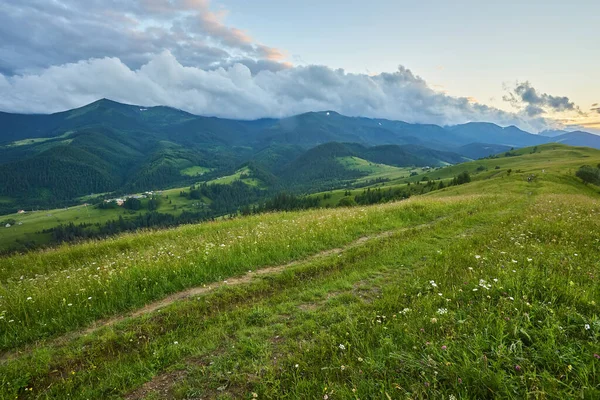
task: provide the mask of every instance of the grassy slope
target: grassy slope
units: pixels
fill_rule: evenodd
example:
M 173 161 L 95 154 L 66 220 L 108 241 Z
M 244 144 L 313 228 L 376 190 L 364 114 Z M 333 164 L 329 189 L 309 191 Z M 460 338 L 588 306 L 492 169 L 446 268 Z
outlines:
M 55 209 L 24 214 L 11 214 L 0 216 L 0 221 L 14 219 L 18 223 L 10 228 L 0 227 L 0 251 L 7 250 L 14 245 L 15 240 L 31 241 L 43 244 L 49 242 L 49 234 L 40 234 L 41 230 L 48 229 L 58 225 L 72 222 L 76 224 L 85 223 L 102 223 L 122 216 L 126 219 L 148 212 L 146 210 L 136 213 L 130 213 L 121 209 L 113 209 L 103 210 L 92 207 L 74 206 L 67 209 Z M 189 191 L 189 186 L 161 191 L 163 201 L 157 212 L 179 214 L 183 211 L 199 211 L 202 207 L 198 201 L 178 196 L 181 191 Z M 403 176 L 408 176 L 411 169 L 394 167 L 381 164 L 375 164 L 356 158 L 349 158 L 346 162 L 350 168 L 359 169 L 371 174 L 358 180 L 361 181 L 381 177 L 393 179 Z M 231 184 L 236 180 L 240 180 L 241 174 L 251 174 L 249 167 L 244 167 L 234 174 L 209 181 L 208 184 Z M 200 176 L 211 169 L 195 166 L 181 172 L 191 176 L 196 175 Z M 240 181 L 252 186 L 263 187 L 263 183 L 254 178 L 245 178 Z M 202 203 L 210 205 L 210 199 L 205 198 Z M 343 195 L 343 190 L 340 195 L 335 197 L 338 201 Z M 83 196 L 80 201 L 85 201 L 87 197 Z M 338 204 L 330 199 L 332 205 Z M 12 199 L 4 199 L 10 203 Z M 0 202 L 4 201 L 0 197 Z M 19 221 L 23 225 L 18 225 Z
M 207 182 L 207 184 L 220 184 L 225 185 L 230 184 L 237 180 L 241 180 L 244 183 L 251 186 L 260 186 L 261 182 L 254 178 L 241 178 L 242 175 L 245 174 L 249 175 L 251 172 L 250 168 L 245 167 L 236 171 L 234 174 L 218 178 L 211 181 Z
M 195 166 L 187 168 L 186 168 L 181 171 L 182 175 L 193 176 L 200 176 L 204 174 L 212 171 L 214 169 L 201 166 Z
M 253 391 L 260 398 L 451 398 L 600 397 L 599 355 L 600 351 L 598 218 L 592 218 L 600 205 L 596 189 L 580 184 L 568 170 L 584 163 L 598 164 L 600 151 L 559 147 L 553 151 L 513 158 L 501 167 L 545 172 L 529 183 L 524 173 L 501 173 L 492 178 L 483 172 L 473 183 L 436 192 L 404 202 L 370 207 L 265 215 L 144 234 L 132 234 L 109 240 L 0 260 L 2 348 L 20 348 L 25 352 L 0 364 L 0 397 L 115 398 L 129 394 L 130 398 L 252 398 Z M 246 270 L 282 263 L 350 242 L 363 235 L 395 229 L 393 236 L 369 241 L 346 251 L 298 264 L 277 275 L 260 277 L 243 286 L 222 288 L 211 294 L 176 303 L 150 315 L 139 317 L 63 342 L 41 338 L 73 330 L 99 318 L 135 308 L 171 292 L 242 274 Z
M 67 208 L 29 212 L 25 214 L 12 214 L 0 216 L 0 221 L 13 219 L 17 223 L 9 228 L 0 225 L 0 250 L 7 250 L 13 246 L 15 240 L 28 241 L 45 244 L 50 241 L 50 234 L 41 233 L 42 230 L 49 229 L 59 225 L 71 223 L 78 224 L 85 223 L 89 224 L 104 223 L 110 220 L 116 220 L 121 216 L 126 220 L 148 212 L 147 208 L 137 212 L 132 212 L 123 208 L 113 209 L 99 209 L 92 206 L 79 205 Z M 184 211 L 190 211 L 195 212 L 201 210 L 203 206 L 199 202 L 179 195 L 180 191 L 189 191 L 189 187 L 163 191 L 161 195 L 161 202 L 157 212 L 178 215 Z M 204 204 L 210 204 L 210 199 L 204 198 Z
M 362 182 L 374 179 L 382 178 L 391 179 L 398 179 L 410 176 L 410 172 L 418 169 L 409 167 L 401 168 L 388 165 L 375 163 L 356 157 L 341 157 L 337 160 L 347 168 L 350 169 L 368 173 L 368 175 L 357 180 L 357 182 Z

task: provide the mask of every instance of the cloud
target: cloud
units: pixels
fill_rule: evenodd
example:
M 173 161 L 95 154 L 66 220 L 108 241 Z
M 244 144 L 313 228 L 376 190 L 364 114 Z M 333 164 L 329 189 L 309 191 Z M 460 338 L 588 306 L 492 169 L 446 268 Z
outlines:
M 521 83 L 517 82 L 515 87 L 508 89 L 508 93 L 502 98 L 517 108 L 521 110 L 530 117 L 536 117 L 551 112 L 562 112 L 571 111 L 581 113 L 580 109 L 568 97 L 562 96 L 555 96 L 544 93 L 540 93 L 527 81 Z
M 284 51 L 257 42 L 244 31 L 226 25 L 227 10 L 212 11 L 209 0 L 63 0 L 59 1 L 21 0 L 13 2 L 0 2 L 0 72 L 9 75 L 40 71 L 53 65 L 60 65 L 93 58 L 116 57 L 132 69 L 147 63 L 156 54 L 166 50 L 174 54 L 183 65 L 209 69 L 240 60 L 282 62 L 286 59 Z
M 98 58 L 46 68 L 39 72 L 10 76 L 0 75 L 0 109 L 7 111 L 41 113 L 54 112 L 81 106 L 103 97 L 127 103 L 143 105 L 167 105 L 197 114 L 242 119 L 252 119 L 264 117 L 283 117 L 315 110 L 333 110 L 346 115 L 388 118 L 418 123 L 455 124 L 471 121 L 487 121 L 505 125 L 515 124 L 524 129 L 537 130 L 547 127 L 549 122 L 541 118 L 526 118 L 475 102 L 470 98 L 452 97 L 434 90 L 421 78 L 401 66 L 394 72 L 375 75 L 353 74 L 343 70 L 314 65 L 284 68 L 260 67 L 247 62 L 241 62 L 213 69 L 185 66 L 170 52 L 166 51 L 150 57 L 148 62 L 135 69 L 128 66 L 118 58 Z
M 595 112 L 600 114 L 600 107 L 598 103 L 594 103 L 594 105 L 593 103 L 590 109 L 590 111 Z

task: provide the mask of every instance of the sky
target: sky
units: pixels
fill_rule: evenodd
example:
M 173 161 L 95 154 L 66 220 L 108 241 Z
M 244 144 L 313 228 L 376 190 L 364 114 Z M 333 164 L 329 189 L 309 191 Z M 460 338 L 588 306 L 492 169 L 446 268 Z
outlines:
M 600 134 L 600 45 L 599 2 L 590 0 L 558 1 L 468 1 L 332 0 L 324 1 L 259 0 L 0 0 L 0 111 L 44 114 L 78 107 L 104 97 L 123 102 L 144 105 L 168 105 L 198 114 L 243 119 L 282 117 L 309 111 L 333 110 L 346 115 L 396 119 L 410 122 L 449 125 L 478 120 L 516 126 L 535 133 L 547 129 L 584 130 Z

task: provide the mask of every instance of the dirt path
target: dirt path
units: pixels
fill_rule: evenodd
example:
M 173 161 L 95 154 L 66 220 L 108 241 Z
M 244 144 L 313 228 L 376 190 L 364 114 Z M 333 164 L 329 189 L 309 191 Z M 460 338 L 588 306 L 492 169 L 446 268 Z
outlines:
M 174 302 L 201 295 L 203 295 L 223 286 L 235 286 L 248 283 L 254 278 L 258 276 L 279 273 L 286 269 L 296 265 L 332 255 L 339 254 L 352 248 L 357 247 L 369 241 L 384 238 L 402 230 L 388 231 L 374 235 L 362 237 L 341 248 L 336 248 L 323 251 L 302 259 L 285 264 L 271 267 L 262 268 L 255 271 L 251 271 L 241 276 L 229 278 L 221 282 L 215 282 L 209 285 L 204 285 L 200 287 L 195 287 L 179 292 L 175 293 L 155 302 L 150 303 L 145 306 L 130 313 L 118 316 L 105 320 L 100 320 L 81 332 L 82 335 L 87 335 L 103 327 L 113 325 L 129 318 L 133 318 L 154 312 L 170 305 Z M 418 229 L 419 227 L 409 228 L 412 229 Z
M 148 304 L 131 312 L 96 321 L 88 327 L 80 331 L 71 332 L 51 340 L 45 344 L 59 345 L 84 335 L 88 335 L 104 327 L 111 326 L 130 318 L 134 318 L 157 311 L 170 305 L 175 302 L 202 295 L 224 286 L 235 286 L 248 283 L 253 279 L 259 276 L 278 273 L 288 268 L 317 259 L 340 253 L 359 246 L 369 241 L 385 238 L 397 233 L 415 229 L 422 229 L 440 221 L 443 217 L 425 224 L 383 232 L 362 237 L 340 248 L 328 249 L 304 258 L 286 264 L 258 269 L 237 277 L 232 277 L 223 281 L 188 289 L 168 296 L 162 299 Z M 0 364 L 31 351 L 35 347 L 30 345 L 22 349 L 8 351 L 0 355 Z
M 398 233 L 404 232 L 414 229 L 418 230 L 429 227 L 446 217 L 441 217 L 429 223 L 408 228 L 404 228 L 368 236 L 364 236 L 352 242 L 341 248 L 336 248 L 320 252 L 306 258 L 283 265 L 264 268 L 233 279 L 229 279 L 225 282 L 213 284 L 211 287 L 194 288 L 184 292 L 177 293 L 162 300 L 151 304 L 129 315 L 132 317 L 141 315 L 145 313 L 155 311 L 176 301 L 208 292 L 218 287 L 229 285 L 237 285 L 250 282 L 256 276 L 279 273 L 286 269 L 295 265 L 336 254 L 340 254 L 348 250 L 362 245 L 370 241 L 386 238 Z M 170 391 L 175 383 L 180 381 L 188 376 L 189 369 L 176 369 L 178 370 L 160 373 L 141 386 L 125 395 L 123 399 L 130 400 L 140 400 L 151 394 L 157 395 L 158 398 L 165 399 L 170 397 Z M 185 364 L 205 364 L 196 357 L 190 357 Z M 207 394 L 207 399 L 217 398 L 217 393 Z M 123 318 L 119 318 L 116 322 Z

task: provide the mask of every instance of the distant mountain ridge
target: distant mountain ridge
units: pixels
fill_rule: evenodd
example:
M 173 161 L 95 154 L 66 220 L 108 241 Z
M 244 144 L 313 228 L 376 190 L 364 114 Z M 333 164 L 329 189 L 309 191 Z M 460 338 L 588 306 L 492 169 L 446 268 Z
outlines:
M 584 132 L 545 131 L 535 135 L 513 126 L 501 127 L 492 123 L 475 122 L 445 127 L 429 124 L 412 124 L 401 121 L 344 116 L 334 111 L 311 112 L 281 119 L 237 120 L 199 116 L 180 110 L 164 106 L 149 107 L 123 104 L 107 99 L 102 99 L 83 107 L 53 114 L 16 114 L 0 112 L 0 145 L 25 139 L 46 138 L 56 137 L 71 129 L 100 125 L 106 127 L 120 129 L 149 130 L 155 133 L 160 132 L 162 138 L 170 140 L 191 140 L 234 145 L 276 143 L 309 147 L 329 142 L 354 142 L 369 145 L 392 144 L 418 144 L 437 149 L 452 150 L 471 143 L 479 143 L 517 147 L 522 147 L 551 142 L 558 136 L 562 143 L 567 143 L 573 138 L 580 140 L 585 136 L 587 146 L 600 148 L 599 136 Z
M 315 152 L 337 149 L 373 162 L 400 166 L 419 165 L 435 166 L 462 162 L 465 158 L 480 158 L 515 148 L 552 142 L 600 148 L 600 137 L 584 132 L 562 133 L 553 137 L 531 134 L 513 126 L 504 128 L 490 123 L 470 123 L 448 127 L 360 117 L 348 117 L 332 111 L 311 112 L 281 119 L 237 120 L 198 116 L 181 110 L 162 106 L 149 107 L 123 104 L 103 99 L 79 108 L 49 115 L 0 113 L 0 199 L 10 204 L 35 205 L 62 204 L 84 194 L 119 191 L 141 191 L 194 182 L 184 171 L 190 168 L 201 168 L 216 176 L 232 174 L 244 163 L 249 163 L 264 176 L 270 174 L 280 180 L 277 187 L 291 187 L 295 183 L 307 183 L 309 176 L 319 177 L 322 182 L 329 182 L 328 176 L 346 177 L 351 175 L 327 156 L 318 158 Z M 318 147 L 329 143 L 337 143 L 323 149 Z

